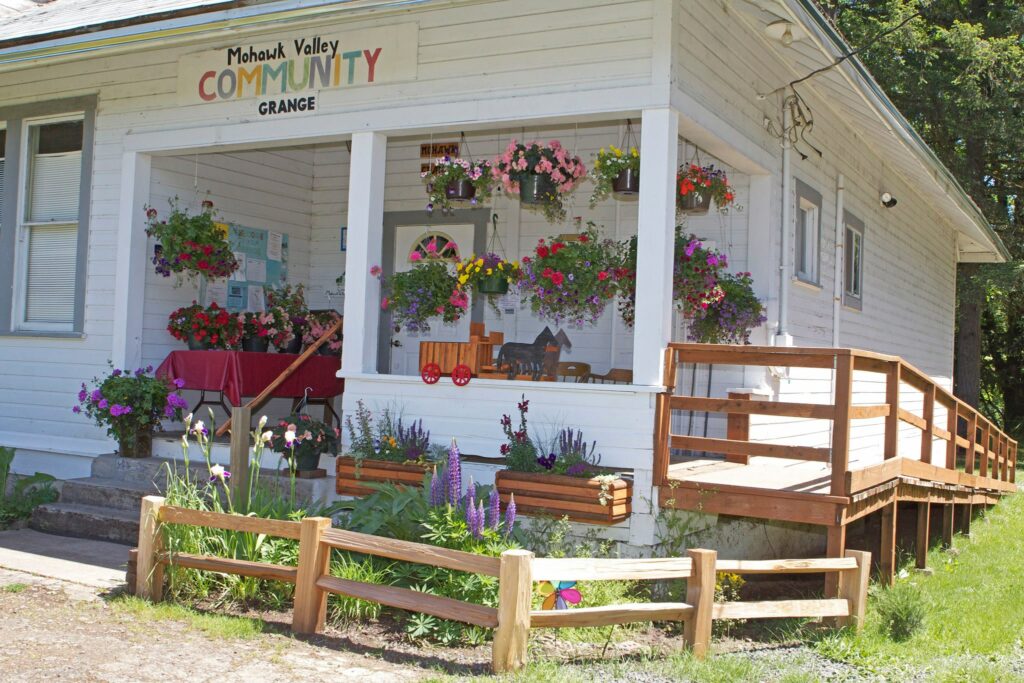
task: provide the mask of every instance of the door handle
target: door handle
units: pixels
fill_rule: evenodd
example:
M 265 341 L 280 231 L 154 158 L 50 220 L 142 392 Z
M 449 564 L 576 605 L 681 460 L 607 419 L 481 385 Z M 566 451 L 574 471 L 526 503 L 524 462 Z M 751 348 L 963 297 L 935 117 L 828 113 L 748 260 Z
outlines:
M 397 348 L 402 347 L 402 343 L 401 340 L 397 339 L 393 339 L 390 341 L 390 345 Z

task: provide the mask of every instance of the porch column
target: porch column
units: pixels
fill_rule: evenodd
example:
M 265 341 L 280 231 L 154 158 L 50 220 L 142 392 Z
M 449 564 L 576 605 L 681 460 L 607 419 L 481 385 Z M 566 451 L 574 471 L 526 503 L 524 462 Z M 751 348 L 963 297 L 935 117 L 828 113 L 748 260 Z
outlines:
M 640 185 L 638 216 L 636 299 L 634 330 L 633 374 L 635 384 L 653 386 L 662 384 L 664 350 L 671 338 L 672 303 L 671 292 L 675 215 L 675 183 L 677 168 L 679 114 L 669 106 L 642 111 Z
M 150 155 L 127 151 L 122 156 L 119 209 L 116 242 L 115 281 L 113 299 L 113 321 L 111 359 L 117 368 L 133 368 L 141 366 L 142 355 L 141 349 L 145 295 L 145 275 L 150 256 L 146 252 L 147 238 L 143 224 L 143 207 L 149 200 L 151 165 Z
M 374 132 L 353 133 L 350 159 L 348 213 L 348 242 L 346 256 L 345 300 L 344 307 L 345 331 L 342 353 L 342 370 L 343 374 L 372 373 L 377 372 L 377 357 L 380 308 L 380 287 L 378 279 L 370 275 L 371 267 L 380 265 L 382 255 L 384 186 L 387 136 Z

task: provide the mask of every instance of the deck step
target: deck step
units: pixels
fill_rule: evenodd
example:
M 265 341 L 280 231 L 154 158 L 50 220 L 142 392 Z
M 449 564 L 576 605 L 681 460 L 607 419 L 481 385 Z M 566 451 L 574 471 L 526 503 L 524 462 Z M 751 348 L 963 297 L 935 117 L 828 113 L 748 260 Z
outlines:
M 108 541 L 128 545 L 134 545 L 138 539 L 139 516 L 137 512 L 75 503 L 59 502 L 40 506 L 34 510 L 30 523 L 31 528 L 47 533 L 59 535 Z
M 155 484 L 123 480 L 114 478 L 95 476 L 64 481 L 59 502 L 86 505 L 138 512 L 141 498 L 146 495 L 161 495 L 160 490 Z

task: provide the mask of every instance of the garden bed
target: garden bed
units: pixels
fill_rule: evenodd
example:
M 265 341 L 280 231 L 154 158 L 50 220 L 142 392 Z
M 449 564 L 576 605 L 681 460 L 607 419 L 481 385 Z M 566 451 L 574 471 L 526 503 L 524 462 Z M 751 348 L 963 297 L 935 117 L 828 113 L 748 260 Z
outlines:
M 374 490 L 364 485 L 365 482 L 380 483 L 390 483 L 398 485 L 421 486 L 425 474 L 429 468 L 422 465 L 409 465 L 382 460 L 364 459 L 358 466 L 354 457 L 342 456 L 336 459 L 336 493 L 344 495 L 362 496 L 372 494 Z
M 503 504 L 508 504 L 510 495 L 514 493 L 517 510 L 523 513 L 538 512 L 560 517 L 566 516 L 573 521 L 595 524 L 614 524 L 624 521 L 630 516 L 633 483 L 631 479 L 618 478 L 608 484 L 606 494 L 611 499 L 601 504 L 602 481 L 599 477 L 587 478 L 502 470 L 497 473 L 495 481 Z

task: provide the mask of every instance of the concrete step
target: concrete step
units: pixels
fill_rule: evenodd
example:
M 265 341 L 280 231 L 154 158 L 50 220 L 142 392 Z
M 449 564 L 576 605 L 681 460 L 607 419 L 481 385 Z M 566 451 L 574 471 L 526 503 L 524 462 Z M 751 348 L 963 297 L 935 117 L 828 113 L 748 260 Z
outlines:
M 138 536 L 139 516 L 137 512 L 73 503 L 59 502 L 40 506 L 35 509 L 29 525 L 35 530 L 58 535 L 100 540 L 129 545 L 136 545 Z
M 146 495 L 160 495 L 162 491 L 154 484 L 94 476 L 85 478 L 67 480 L 63 483 L 59 502 L 111 508 L 135 512 L 139 511 L 139 500 Z
M 148 485 L 155 484 L 162 487 L 166 481 L 167 465 L 179 471 L 184 471 L 184 462 L 155 457 L 145 458 L 124 458 L 114 455 L 105 455 L 94 458 L 91 471 L 92 477 Z M 190 463 L 192 471 L 197 474 L 206 473 L 206 468 L 205 464 L 201 458 Z

